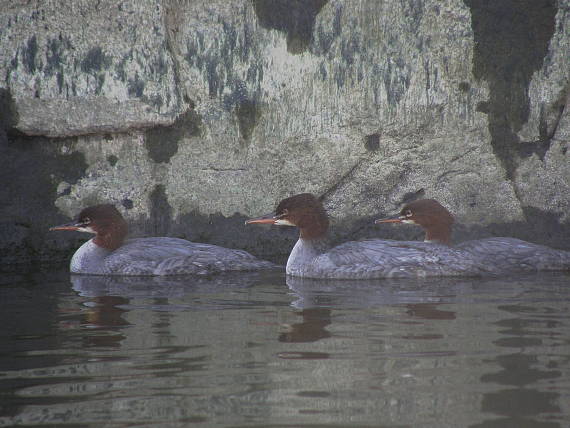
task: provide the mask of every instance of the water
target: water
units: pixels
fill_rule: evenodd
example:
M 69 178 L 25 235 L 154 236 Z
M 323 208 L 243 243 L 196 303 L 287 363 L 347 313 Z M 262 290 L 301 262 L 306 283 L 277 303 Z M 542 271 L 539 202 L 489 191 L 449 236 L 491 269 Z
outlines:
M 27 275 L 0 276 L 0 426 L 163 427 L 508 427 L 570 427 L 570 275 L 564 273 L 531 275 L 505 279 L 450 279 L 323 282 L 292 280 L 281 274 L 243 274 L 204 279 L 145 279 L 113 280 L 91 277 L 70 277 L 65 271 Z

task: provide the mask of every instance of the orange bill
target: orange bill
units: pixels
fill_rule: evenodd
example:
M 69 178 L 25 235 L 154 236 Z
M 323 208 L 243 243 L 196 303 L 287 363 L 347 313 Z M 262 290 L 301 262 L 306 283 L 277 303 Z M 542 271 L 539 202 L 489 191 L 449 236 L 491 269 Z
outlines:
M 74 223 L 69 223 L 67 224 L 51 227 L 49 230 L 51 231 L 60 230 L 65 230 L 78 231 L 79 229 L 82 225 Z
M 402 223 L 402 221 L 400 218 L 396 217 L 390 217 L 392 218 L 388 218 L 375 220 L 375 224 L 386 223 Z
M 269 214 L 260 217 L 251 219 L 246 221 L 245 224 L 275 224 L 277 220 L 277 219 L 273 217 L 273 214 Z

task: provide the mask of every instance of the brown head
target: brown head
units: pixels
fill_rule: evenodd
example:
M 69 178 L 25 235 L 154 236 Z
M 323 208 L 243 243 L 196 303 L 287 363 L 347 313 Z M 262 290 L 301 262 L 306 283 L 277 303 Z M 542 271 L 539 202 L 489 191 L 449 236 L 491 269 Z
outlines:
M 121 246 L 128 232 L 128 227 L 126 222 L 118 210 L 112 204 L 102 204 L 89 207 L 81 211 L 76 221 L 71 223 L 53 227 L 49 230 L 71 230 L 91 233 L 95 234 L 94 243 L 109 250 L 113 250 Z
M 421 226 L 426 232 L 425 240 L 438 242 L 444 244 L 449 245 L 451 236 L 451 228 L 454 221 L 452 214 L 436 200 L 432 199 L 421 199 L 412 202 L 404 206 L 397 217 L 378 220 L 374 223 L 400 223 L 415 224 Z
M 329 221 L 321 202 L 313 195 L 308 193 L 303 193 L 282 200 L 278 205 L 275 211 L 275 215 L 270 217 L 266 216 L 246 221 L 246 224 L 271 224 L 289 226 L 297 226 L 300 230 L 300 237 L 304 239 L 317 239 L 325 236 L 329 225 Z

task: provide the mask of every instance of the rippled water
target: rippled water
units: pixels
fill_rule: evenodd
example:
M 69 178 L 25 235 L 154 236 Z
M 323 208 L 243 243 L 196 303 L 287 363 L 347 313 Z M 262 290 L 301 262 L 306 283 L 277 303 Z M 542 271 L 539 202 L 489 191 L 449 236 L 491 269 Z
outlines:
M 90 426 L 338 427 L 568 427 L 570 419 L 570 275 L 561 273 L 488 280 L 468 279 L 393 280 L 328 282 L 292 280 L 281 274 L 243 274 L 204 279 L 144 279 L 114 280 L 92 277 L 71 277 L 66 272 L 0 276 L 1 320 L 0 357 L 0 426 Z

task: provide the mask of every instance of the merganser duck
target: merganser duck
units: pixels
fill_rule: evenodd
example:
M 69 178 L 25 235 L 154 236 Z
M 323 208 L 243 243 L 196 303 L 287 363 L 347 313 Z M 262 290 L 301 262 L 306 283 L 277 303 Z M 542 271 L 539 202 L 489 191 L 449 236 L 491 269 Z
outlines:
M 497 274 L 531 271 L 554 270 L 570 270 L 570 252 L 553 249 L 542 245 L 530 243 L 516 238 L 499 237 L 467 241 L 455 246 L 455 250 L 463 252 L 465 258 L 479 261 L 490 273 Z M 378 220 L 374 223 L 403 223 L 420 225 L 425 231 L 425 242 L 431 242 L 450 245 L 451 229 L 453 222 L 453 215 L 435 199 L 420 199 L 405 205 L 396 217 Z
M 245 224 L 268 224 L 299 227 L 300 236 L 288 259 L 286 273 L 293 276 L 309 278 L 353 279 L 366 279 L 396 277 L 457 276 L 479 276 L 486 272 L 486 268 L 471 257 L 465 257 L 463 252 L 452 249 L 443 243 L 409 242 L 378 239 L 348 242 L 333 248 L 329 247 L 326 238 L 329 222 L 325 211 L 320 201 L 313 194 L 303 193 L 284 199 L 278 204 L 273 217 L 266 216 L 248 220 Z
M 71 260 L 70 269 L 72 273 L 98 275 L 131 275 L 150 276 L 195 274 L 202 275 L 228 271 L 246 271 L 276 268 L 273 263 L 261 260 L 242 250 L 228 249 L 214 245 L 191 242 L 183 239 L 163 237 L 140 238 L 125 240 L 128 230 L 127 223 L 117 209 L 112 204 L 100 204 L 83 209 L 75 222 L 54 227 L 49 230 L 68 230 L 92 233 L 96 236 L 85 243 L 76 251 Z

